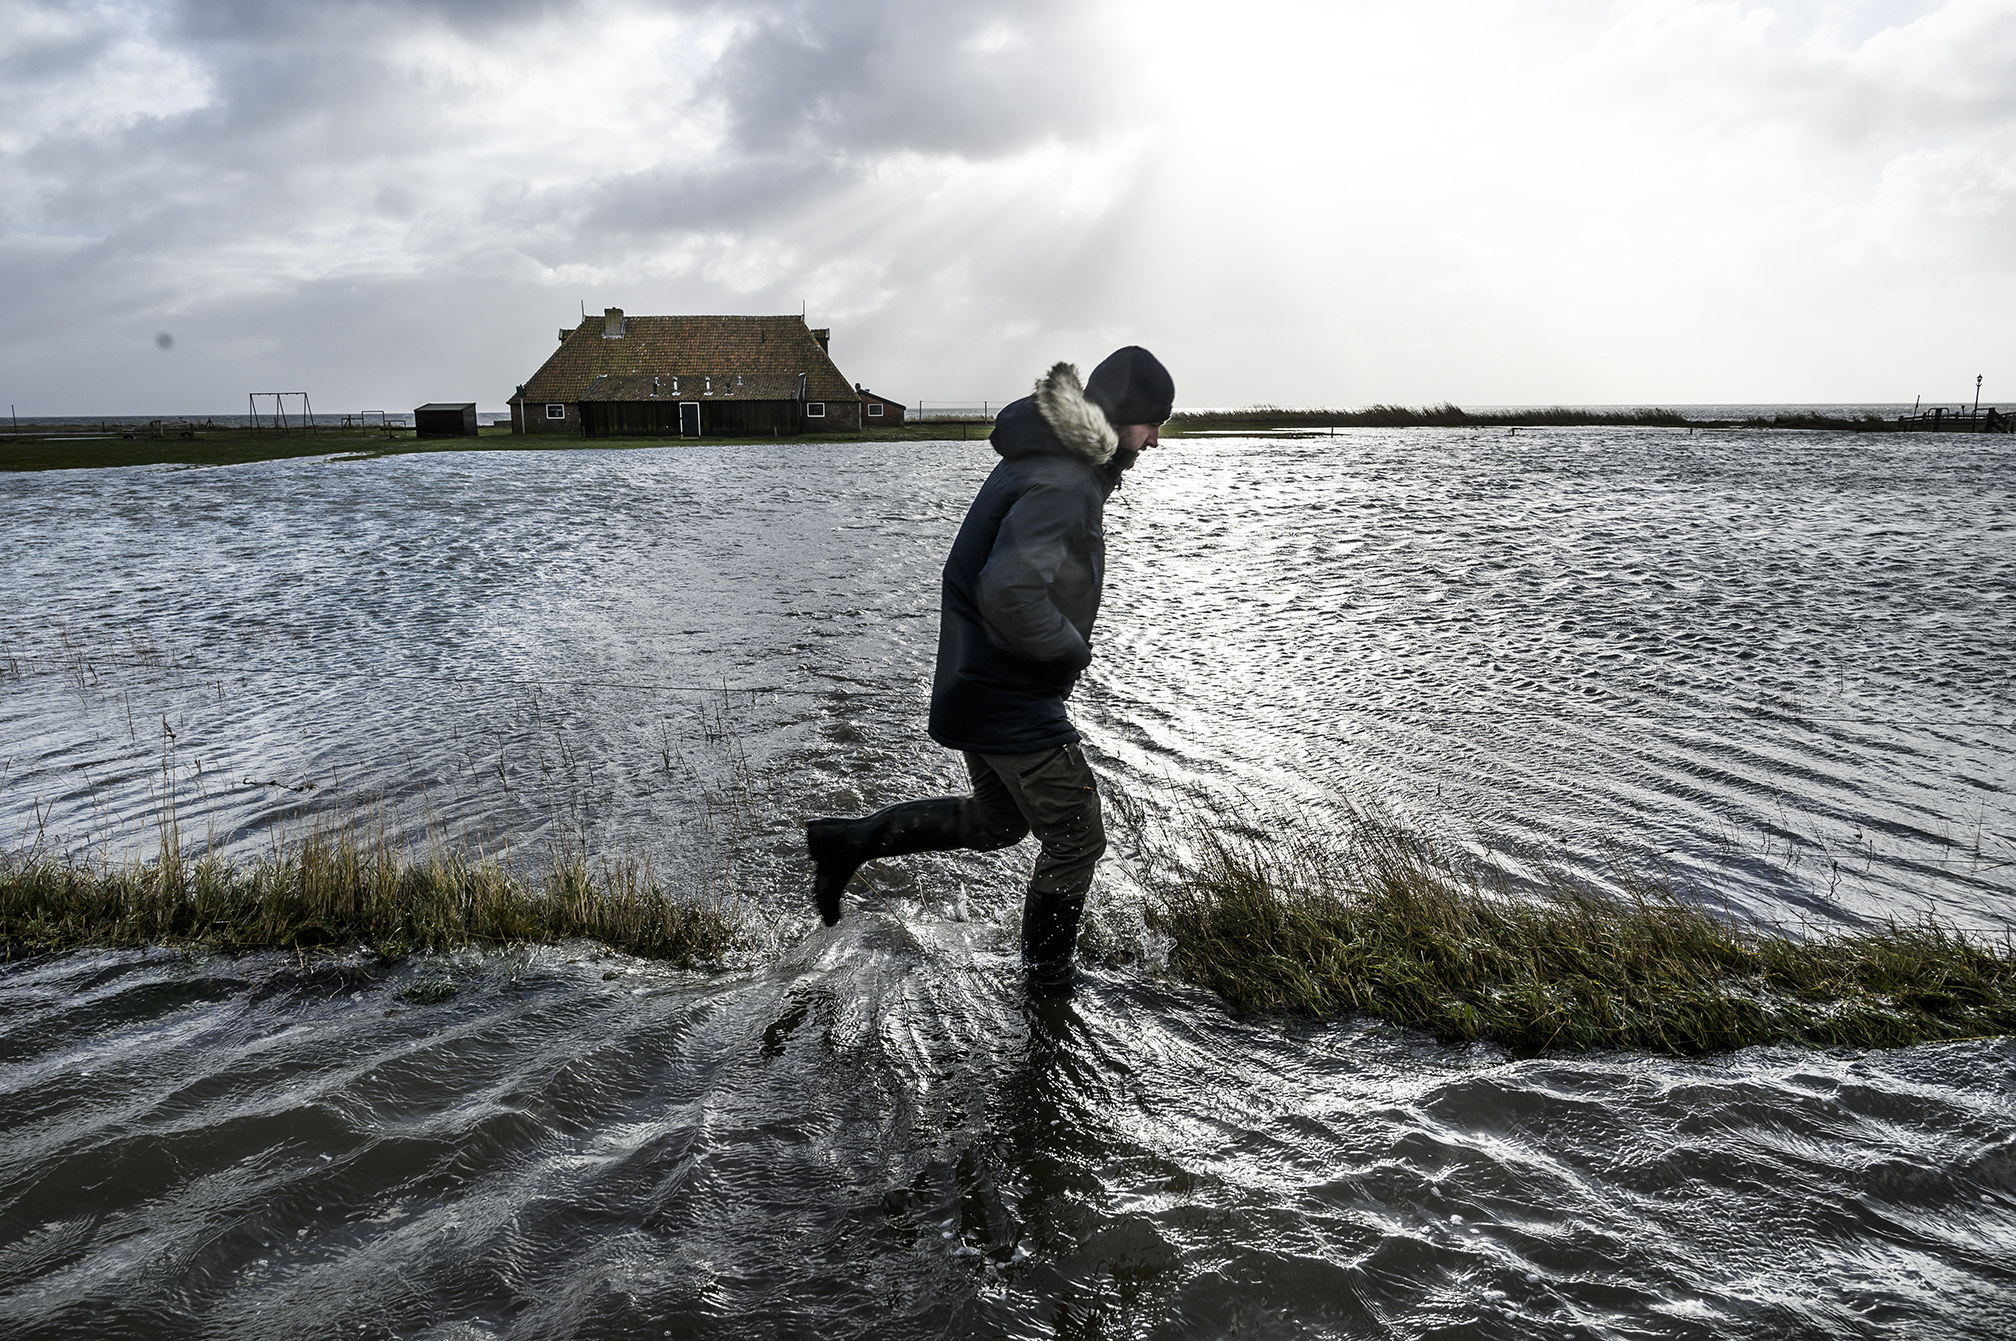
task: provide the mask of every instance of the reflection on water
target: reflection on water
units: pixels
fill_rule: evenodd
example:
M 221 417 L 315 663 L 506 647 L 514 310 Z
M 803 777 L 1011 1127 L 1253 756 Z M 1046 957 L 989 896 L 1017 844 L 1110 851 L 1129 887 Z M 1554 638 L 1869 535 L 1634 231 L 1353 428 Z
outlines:
M 6 968 L 0 987 L 0 1329 L 11 1335 L 944 1335 L 1840 1335 L 2009 1332 L 2016 1202 L 2009 1044 L 1988 1041 L 1859 1056 L 1757 1051 L 1701 1064 L 1604 1056 L 1521 1060 L 1354 1025 L 1241 1020 L 1146 971 L 1099 970 L 1074 1004 L 1037 1011 L 1022 1001 L 1004 927 L 1025 853 L 888 864 L 840 928 L 810 931 L 795 821 L 953 786 L 958 764 L 920 736 L 942 549 L 991 458 L 979 443 L 444 456 L 4 477 L 0 834 L 57 850 L 132 850 L 172 793 L 185 837 L 248 849 L 279 821 L 364 805 L 414 836 L 431 823 L 479 842 L 646 849 L 672 871 L 729 872 L 776 947 L 748 969 L 710 979 L 573 948 L 398 966 L 91 954 Z M 2010 924 L 2011 577 L 2008 446 L 1818 436 L 1415 432 L 1281 442 L 1172 442 L 1150 455 L 1109 510 L 1110 594 L 1078 713 L 1115 787 L 1154 805 L 1230 790 L 1319 817 L 1347 797 L 1371 798 L 1517 864 L 1553 863 L 1595 880 L 1647 861 L 1739 909 L 1826 922 L 1921 908 L 1997 933 Z M 445 972 L 461 990 L 442 1005 L 414 1005 L 401 991 Z

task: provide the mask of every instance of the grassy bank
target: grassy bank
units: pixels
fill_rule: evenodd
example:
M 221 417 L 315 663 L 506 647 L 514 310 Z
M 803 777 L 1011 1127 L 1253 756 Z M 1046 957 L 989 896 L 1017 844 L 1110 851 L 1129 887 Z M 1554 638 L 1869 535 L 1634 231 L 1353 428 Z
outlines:
M 391 455 L 469 451 L 625 450 L 722 445 L 760 447 L 777 439 L 646 437 L 589 438 L 561 435 L 511 433 L 507 426 L 486 426 L 477 438 L 417 438 L 412 431 L 322 429 L 313 434 L 278 434 L 237 428 L 206 429 L 194 438 L 101 436 L 59 433 L 14 435 L 0 442 L 0 471 L 34 471 L 144 465 L 220 466 L 268 460 L 331 456 L 362 460 Z M 1566 407 L 1473 412 L 1448 404 L 1433 407 L 1376 406 L 1363 410 L 1252 409 L 1178 414 L 1163 428 L 1166 435 L 1295 431 L 1321 432 L 1336 428 L 1495 428 L 1619 426 L 1631 427 L 1764 428 L 1866 432 L 1903 432 L 1912 426 L 1872 417 L 1852 420 L 1806 415 L 1723 421 L 1693 420 L 1664 409 L 1601 411 Z M 843 433 L 800 435 L 783 441 L 798 444 L 986 440 L 992 421 L 978 419 L 968 422 L 936 422 Z
M 1985 946 L 1929 921 L 1804 937 L 1776 928 L 1745 927 L 1649 886 L 1622 900 L 1564 887 L 1540 898 L 1510 897 L 1448 873 L 1449 865 L 1419 839 L 1378 821 L 1363 819 L 1335 836 L 1238 837 L 1208 826 L 1188 845 L 1151 844 L 1149 857 L 1155 894 L 1146 921 L 1171 939 L 1170 968 L 1244 1009 L 1327 1015 L 1354 1011 L 1429 1030 L 1444 1040 L 1488 1039 L 1522 1049 L 1615 1047 L 1686 1056 L 1778 1042 L 1817 1046 L 1892 1046 L 2016 1032 L 2016 948 Z
M 416 859 L 350 829 L 321 832 L 248 865 L 181 857 L 172 851 L 149 863 L 73 865 L 31 856 L 0 864 L 0 958 L 95 947 L 187 946 L 219 951 L 298 950 L 364 943 L 386 956 L 463 947 L 594 939 L 625 953 L 689 966 L 718 959 L 741 941 L 733 915 L 670 896 L 657 886 L 646 863 L 563 858 L 536 869 L 513 868 L 440 845 Z
M 645 437 L 587 438 L 577 436 L 512 434 L 506 425 L 484 427 L 477 438 L 418 438 L 411 430 L 391 431 L 322 428 L 312 434 L 282 434 L 233 428 L 207 429 L 194 438 L 136 436 L 132 437 L 53 433 L 12 437 L 0 442 L 0 471 L 38 471 L 146 465 L 222 466 L 269 460 L 331 456 L 359 459 L 408 454 L 474 451 L 624 450 L 724 445 L 763 446 L 777 439 Z M 970 423 L 910 425 L 845 434 L 807 434 L 784 440 L 796 444 L 840 442 L 986 440 L 992 423 L 977 421 Z
M 403 440 L 376 432 L 330 429 L 310 434 L 259 433 L 248 429 L 204 430 L 197 438 L 50 434 L 12 437 L 0 444 L 0 470 L 23 472 L 145 465 L 232 465 L 259 461 L 349 453 L 374 453 L 404 445 L 410 450 L 415 442 L 409 432 Z M 465 442 L 469 440 L 428 439 L 424 442 Z M 478 441 L 485 449 L 492 445 L 486 436 Z
M 1512 895 L 1453 873 L 1451 863 L 1420 838 L 1368 816 L 1333 834 L 1262 831 L 1217 815 L 1170 838 L 1168 829 L 1144 834 L 1141 866 L 1151 890 L 1143 919 L 1169 940 L 1168 968 L 1245 1010 L 1326 1016 L 1355 1012 L 1426 1030 L 1447 1041 L 1490 1040 L 1524 1051 L 1605 1047 L 1690 1056 L 1764 1044 L 1875 1047 L 2016 1033 L 2016 946 L 1988 946 L 1928 920 L 1811 936 L 1735 922 L 1648 884 L 1619 899 L 1563 885 L 1541 895 Z M 184 858 L 172 849 L 148 863 L 76 865 L 31 856 L 0 863 L 0 961 L 85 948 L 179 946 L 226 952 L 367 946 L 384 955 L 594 939 L 619 952 L 689 966 L 715 963 L 750 943 L 735 913 L 666 893 L 644 863 L 563 857 L 530 868 L 489 860 L 439 844 L 413 857 L 356 828 L 325 830 L 249 864 Z

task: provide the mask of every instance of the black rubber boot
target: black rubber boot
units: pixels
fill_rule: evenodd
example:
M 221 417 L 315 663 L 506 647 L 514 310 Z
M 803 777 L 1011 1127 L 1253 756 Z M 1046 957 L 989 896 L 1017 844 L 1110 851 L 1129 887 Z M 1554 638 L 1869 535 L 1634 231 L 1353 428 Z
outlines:
M 916 852 L 945 850 L 968 846 L 962 839 L 962 820 L 967 797 L 945 797 L 897 804 L 859 819 L 823 818 L 806 822 L 807 849 L 817 864 L 814 883 L 814 898 L 825 925 L 835 925 L 841 916 L 841 896 L 858 867 L 867 860 Z
M 1032 888 L 1026 893 L 1023 920 L 1023 957 L 1031 992 L 1046 995 L 1069 994 L 1074 980 L 1074 957 L 1078 926 L 1085 902 L 1084 894 L 1064 896 L 1045 893 Z

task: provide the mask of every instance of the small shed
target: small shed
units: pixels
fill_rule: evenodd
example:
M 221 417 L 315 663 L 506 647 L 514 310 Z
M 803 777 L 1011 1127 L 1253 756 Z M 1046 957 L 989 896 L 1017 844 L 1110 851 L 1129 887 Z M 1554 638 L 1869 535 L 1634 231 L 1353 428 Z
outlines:
M 477 408 L 475 402 L 465 403 L 431 403 L 415 408 L 414 415 L 416 436 L 478 436 Z
M 906 407 L 903 402 L 895 401 L 868 390 L 857 383 L 855 389 L 861 399 L 863 407 L 863 426 L 900 426 L 904 423 Z

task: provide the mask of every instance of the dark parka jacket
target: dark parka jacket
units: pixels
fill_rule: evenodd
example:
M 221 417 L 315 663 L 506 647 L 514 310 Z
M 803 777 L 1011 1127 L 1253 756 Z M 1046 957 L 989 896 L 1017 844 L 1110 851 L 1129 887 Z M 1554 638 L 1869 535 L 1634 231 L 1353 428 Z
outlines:
M 1033 395 L 1002 408 L 990 439 L 1001 460 L 976 496 L 944 565 L 939 645 L 929 721 L 931 738 L 949 748 L 986 754 L 1026 754 L 1079 740 L 1063 705 L 1091 657 L 1090 639 L 1101 596 L 1104 567 L 1103 505 L 1119 478 L 1116 433 L 1099 407 L 1086 399 L 1075 366 L 1059 363 L 1037 382 Z

